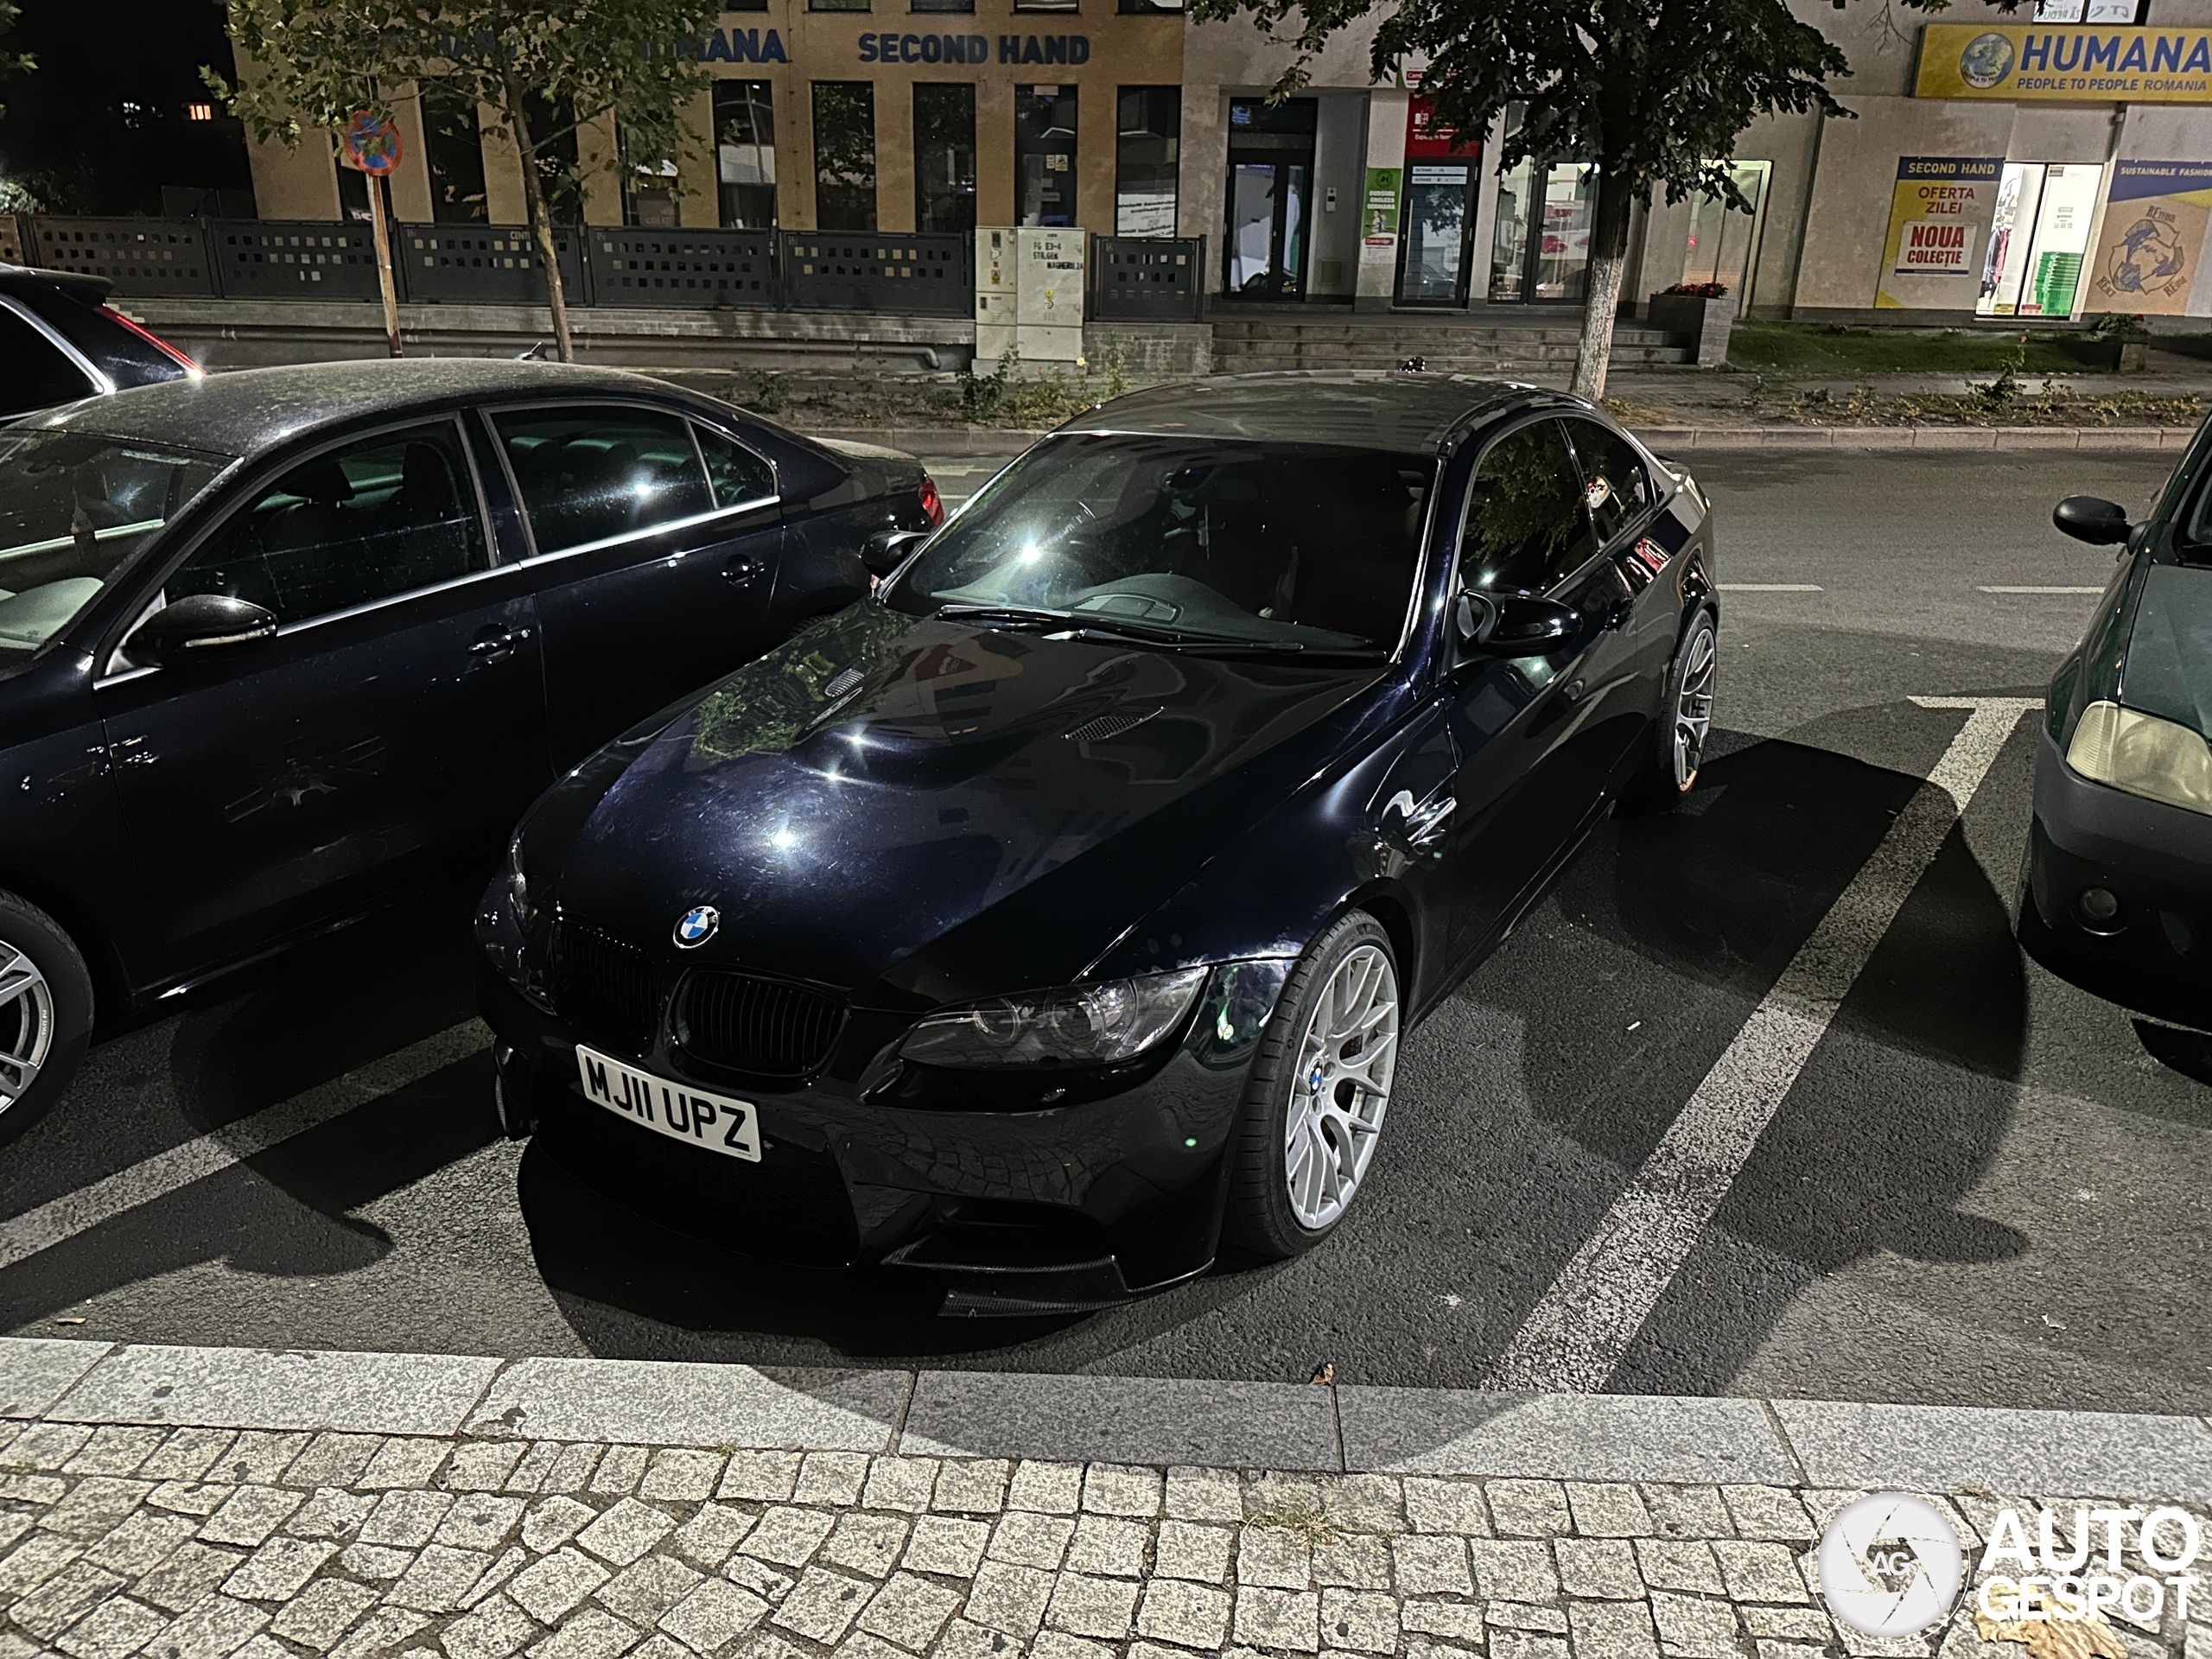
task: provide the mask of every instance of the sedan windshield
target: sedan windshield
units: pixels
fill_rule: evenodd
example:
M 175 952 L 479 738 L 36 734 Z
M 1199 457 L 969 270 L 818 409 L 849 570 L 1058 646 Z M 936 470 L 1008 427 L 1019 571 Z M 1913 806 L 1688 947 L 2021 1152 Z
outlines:
M 999 613 L 1005 620 L 1065 619 L 1069 627 L 1185 644 L 1388 652 L 1402 633 L 1418 562 L 1424 509 L 1437 465 L 1432 457 L 1322 445 L 1144 435 L 1077 435 L 1045 442 L 1027 453 L 939 531 L 887 597 L 907 613 Z
M 95 433 L 50 429 L 14 433 L 0 429 L 0 668 L 10 665 L 41 648 L 97 596 L 152 534 L 228 466 L 234 458 L 111 438 Z

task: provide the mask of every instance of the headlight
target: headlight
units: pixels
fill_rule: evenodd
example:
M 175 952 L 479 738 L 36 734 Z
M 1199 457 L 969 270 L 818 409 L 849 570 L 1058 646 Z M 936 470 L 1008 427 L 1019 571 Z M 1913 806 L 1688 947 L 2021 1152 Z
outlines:
M 1187 1012 L 1211 970 L 1199 968 L 1018 997 L 997 999 L 931 1015 L 919 1023 L 901 1045 L 901 1056 L 931 1065 L 964 1067 L 1112 1064 L 1141 1053 L 1169 1035 Z
M 2088 706 L 2069 744 L 2068 765 L 2084 776 L 2123 791 L 2212 816 L 2212 751 L 2198 731 L 2103 700 Z

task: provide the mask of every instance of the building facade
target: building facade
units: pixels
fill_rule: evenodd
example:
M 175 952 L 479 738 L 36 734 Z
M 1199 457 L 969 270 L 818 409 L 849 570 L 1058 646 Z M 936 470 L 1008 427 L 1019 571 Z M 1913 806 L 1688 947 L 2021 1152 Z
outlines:
M 726 12 L 708 40 L 657 46 L 697 54 L 714 77 L 687 117 L 693 142 L 675 166 L 622 166 L 620 134 L 588 124 L 566 141 L 582 183 L 563 213 L 588 223 L 910 232 L 1028 223 L 1127 236 L 1205 238 L 1208 291 L 1235 302 L 1433 314 L 1580 306 L 1596 183 L 1586 160 L 1563 156 L 1501 165 L 1513 113 L 1481 135 L 1450 133 L 1429 118 L 1415 63 L 1376 76 L 1362 30 L 1330 41 L 1298 97 L 1269 101 L 1288 53 L 1246 21 L 1190 25 L 1173 0 L 765 0 L 759 10 Z M 1676 283 L 1719 284 L 1751 314 L 1936 321 L 2095 314 L 2212 315 L 2212 282 L 2197 282 L 2212 200 L 2212 0 L 2045 0 L 2031 16 L 1965 0 L 1931 22 L 1900 26 L 1885 8 L 1793 0 L 1799 14 L 1847 52 L 1853 73 L 1835 86 L 1847 118 L 1791 116 L 1753 123 L 1727 160 L 1749 213 L 1708 198 L 1651 204 L 1636 218 L 1625 298 L 1631 306 Z M 391 187 L 400 219 L 518 223 L 523 216 L 519 166 L 481 112 L 428 88 L 401 104 L 405 158 Z M 256 193 L 264 218 L 329 219 L 365 210 L 363 182 L 313 149 L 264 146 L 255 156 Z

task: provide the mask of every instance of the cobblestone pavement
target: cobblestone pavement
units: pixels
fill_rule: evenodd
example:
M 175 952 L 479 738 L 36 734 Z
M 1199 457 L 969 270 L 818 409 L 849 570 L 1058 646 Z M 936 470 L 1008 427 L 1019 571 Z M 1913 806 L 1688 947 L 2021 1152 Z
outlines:
M 1981 1641 L 1967 1607 L 1924 1639 L 1872 1641 L 1831 1621 L 1816 1586 L 1814 1542 L 1825 1519 L 1857 1493 L 1783 1487 L 1259 1473 L 1209 1469 L 483 1439 L 44 1423 L 0 1426 L 0 1659 L 54 1652 L 76 1659 L 415 1656 L 461 1659 L 837 1656 L 839 1659 L 1166 1659 L 1196 1654 L 1489 1655 L 1500 1659 L 1811 1659 L 1824 1655 L 2018 1659 L 2022 1648 Z M 2155 1625 L 2112 1627 L 2113 1659 L 2212 1659 L 2212 1622 L 2186 1627 L 2170 1611 Z M 1972 1491 L 1937 1497 L 1963 1536 L 1978 1536 L 2001 1500 Z

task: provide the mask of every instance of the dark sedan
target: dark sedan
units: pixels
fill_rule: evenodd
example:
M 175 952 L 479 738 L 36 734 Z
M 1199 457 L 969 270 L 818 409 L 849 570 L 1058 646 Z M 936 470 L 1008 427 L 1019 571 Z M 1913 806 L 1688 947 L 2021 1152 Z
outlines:
M 0 264 L 0 422 L 97 395 L 164 381 L 198 378 L 201 371 L 190 358 L 106 302 L 111 285 L 105 278 Z
M 2054 512 L 2058 529 L 2089 543 L 2119 547 L 2119 563 L 2083 636 L 2050 683 L 2037 766 L 2030 842 L 2019 908 L 2018 937 L 2026 951 L 2062 977 L 2142 1014 L 2199 1029 L 2212 1029 L 2212 423 L 2198 435 L 2147 518 L 2133 525 L 2120 505 L 2088 497 L 2068 498 Z
M 518 816 L 554 777 L 617 733 L 866 591 L 861 549 L 871 533 L 927 527 L 942 512 L 919 465 L 887 451 L 839 452 L 645 377 L 519 363 L 423 361 L 272 369 L 137 388 L 0 429 L 0 1137 L 18 1133 L 58 1095 L 86 1046 L 94 1006 L 140 1006 L 353 913 L 472 847 L 489 863 Z
M 1398 1037 L 1508 933 L 1622 793 L 1663 806 L 1692 787 L 1711 715 L 1716 625 L 1707 504 L 1695 486 L 1586 405 L 1548 393 L 1440 376 L 1282 375 L 1219 379 L 1119 398 L 1039 442 L 906 558 L 871 600 L 814 626 L 683 709 L 607 747 L 532 810 L 478 919 L 505 1117 L 566 1168 L 632 1207 L 728 1247 L 823 1264 L 875 1262 L 942 1274 L 950 1312 L 1071 1309 L 1202 1272 L 1224 1242 L 1271 1258 L 1306 1249 L 1332 1230 L 1366 1177 L 1390 1099 Z

